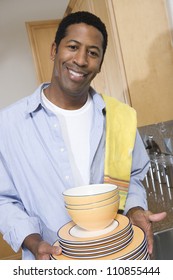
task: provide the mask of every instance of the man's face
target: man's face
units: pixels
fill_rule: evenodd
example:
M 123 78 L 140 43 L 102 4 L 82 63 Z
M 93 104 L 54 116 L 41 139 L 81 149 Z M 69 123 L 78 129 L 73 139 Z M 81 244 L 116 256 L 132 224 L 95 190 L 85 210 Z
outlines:
M 102 60 L 103 52 L 103 46 L 102 48 L 103 38 L 101 32 L 94 27 L 83 23 L 78 24 L 74 24 L 69 26 L 66 31 L 66 35 L 61 41 L 58 47 L 55 59 L 54 72 L 54 80 L 59 89 L 61 93 L 70 95 L 74 96 L 78 95 L 82 95 L 87 93 L 91 82 L 96 75 L 100 70 Z

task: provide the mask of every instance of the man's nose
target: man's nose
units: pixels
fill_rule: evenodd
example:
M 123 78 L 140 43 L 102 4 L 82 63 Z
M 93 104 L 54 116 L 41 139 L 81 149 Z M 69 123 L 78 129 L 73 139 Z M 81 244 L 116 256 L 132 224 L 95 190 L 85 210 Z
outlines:
M 75 54 L 73 58 L 73 62 L 79 66 L 87 66 L 88 64 L 88 60 L 87 51 L 83 49 L 79 49 L 81 50 L 78 50 Z

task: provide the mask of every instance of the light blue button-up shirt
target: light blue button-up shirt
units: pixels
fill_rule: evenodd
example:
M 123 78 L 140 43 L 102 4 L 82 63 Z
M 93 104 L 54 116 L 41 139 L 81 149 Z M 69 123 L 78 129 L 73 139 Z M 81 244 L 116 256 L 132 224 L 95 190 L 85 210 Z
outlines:
M 15 251 L 19 250 L 26 236 L 33 233 L 39 233 L 45 240 L 51 244 L 57 240 L 57 230 L 70 220 L 64 206 L 63 191 L 74 186 L 74 181 L 66 146 L 62 134 L 57 116 L 46 108 L 41 99 L 41 91 L 47 84 L 39 86 L 35 93 L 0 111 L 0 230 L 3 234 L 3 238 L 8 242 Z M 91 134 L 90 159 L 91 172 L 90 177 L 90 183 L 103 183 L 104 169 L 105 127 L 105 119 L 104 112 L 105 104 L 101 96 L 92 89 L 90 91 L 94 104 L 94 115 Z M 140 206 L 147 210 L 146 194 L 141 182 L 145 175 L 148 168 L 149 160 L 141 139 L 138 132 L 137 133 L 133 156 L 132 170 L 128 196 L 126 204 L 125 213 L 132 207 L 136 206 Z M 23 259 L 34 259 L 32 253 L 23 247 Z

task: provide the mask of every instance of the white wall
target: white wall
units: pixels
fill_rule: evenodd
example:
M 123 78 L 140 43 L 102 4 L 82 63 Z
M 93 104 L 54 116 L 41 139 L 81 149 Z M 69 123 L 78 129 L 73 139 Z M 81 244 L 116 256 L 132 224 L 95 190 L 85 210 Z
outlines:
M 70 0 L 0 0 L 0 109 L 14 102 L 23 97 L 31 94 L 36 88 L 38 84 L 32 54 L 26 29 L 25 22 L 38 20 L 61 19 Z

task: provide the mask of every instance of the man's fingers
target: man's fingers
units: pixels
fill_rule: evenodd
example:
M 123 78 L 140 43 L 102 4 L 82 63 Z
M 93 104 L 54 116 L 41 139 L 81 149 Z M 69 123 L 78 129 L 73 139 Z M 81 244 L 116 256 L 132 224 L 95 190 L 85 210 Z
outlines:
M 152 222 L 158 222 L 162 220 L 166 217 L 167 213 L 165 212 L 160 212 L 162 213 L 158 213 L 149 215 L 149 221 Z
M 58 246 L 52 246 L 52 250 L 51 248 L 52 254 L 56 255 L 60 255 L 62 253 L 62 249 Z
M 40 244 L 39 248 L 38 249 L 37 259 L 48 259 L 46 260 L 50 259 L 50 255 L 60 255 L 62 252 L 61 248 L 59 247 L 61 246 L 52 246 L 46 242 L 44 241 L 43 240 Z

